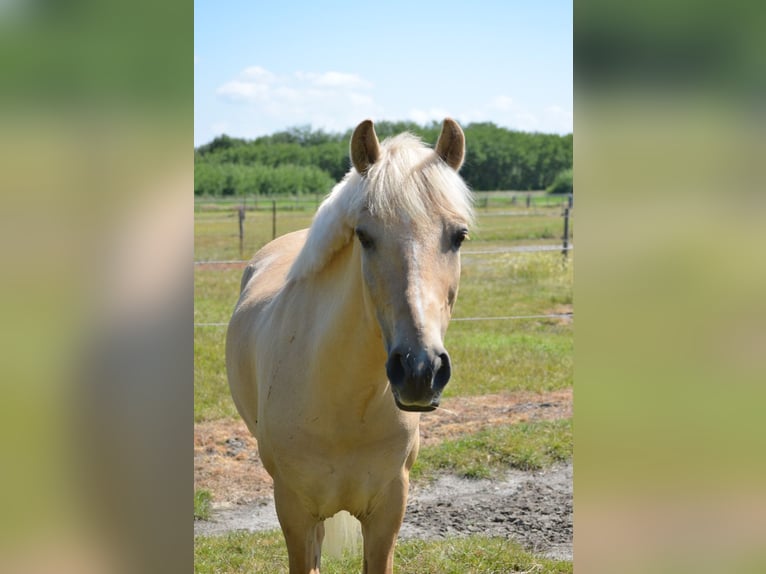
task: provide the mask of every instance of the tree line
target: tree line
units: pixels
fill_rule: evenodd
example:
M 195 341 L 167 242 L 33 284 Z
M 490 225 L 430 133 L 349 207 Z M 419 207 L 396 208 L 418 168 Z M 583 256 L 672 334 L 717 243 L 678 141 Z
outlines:
M 250 140 L 222 135 L 195 149 L 195 195 L 221 196 L 247 194 L 269 195 L 286 194 L 325 193 L 350 170 L 348 146 L 352 131 L 344 133 L 331 133 L 306 127 L 298 127 Z M 470 124 L 464 127 L 466 142 L 466 159 L 460 173 L 471 188 L 478 191 L 509 190 L 537 190 L 549 188 L 561 173 L 572 168 L 573 136 L 514 131 L 487 122 Z M 381 140 L 408 130 L 433 146 L 441 130 L 441 124 L 436 122 L 423 126 L 410 122 L 381 121 L 374 126 Z

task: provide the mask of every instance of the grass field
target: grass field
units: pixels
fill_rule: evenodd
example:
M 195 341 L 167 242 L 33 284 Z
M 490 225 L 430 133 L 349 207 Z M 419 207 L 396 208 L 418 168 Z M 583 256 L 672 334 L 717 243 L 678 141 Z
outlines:
M 480 536 L 472 536 L 450 540 L 426 542 L 415 540 L 399 542 L 396 547 L 394 560 L 396 572 L 400 574 L 468 574 L 509 573 L 564 574 L 573 572 L 572 562 L 550 560 L 538 557 L 524 550 L 516 544 L 503 539 Z M 271 574 L 287 573 L 287 554 L 281 531 L 253 533 L 239 532 L 217 537 L 197 538 L 195 546 L 195 573 L 200 574 L 228 574 L 252 572 L 267 572 Z M 322 574 L 346 574 L 360 571 L 361 559 L 357 557 L 338 559 L 322 558 Z
M 529 211 L 523 199 L 514 204 L 510 202 L 511 195 L 499 192 L 486 204 L 490 207 L 481 207 L 485 203 L 478 197 L 476 204 L 479 217 L 477 227 L 471 231 L 472 243 L 466 245 L 466 249 L 482 249 L 502 247 L 511 242 L 521 241 L 525 244 L 560 244 L 563 228 L 561 214 L 566 198 L 535 194 Z M 257 207 L 251 199 L 246 202 L 247 209 L 243 225 L 244 229 L 243 247 L 241 253 L 239 245 L 239 226 L 236 208 L 242 204 L 242 200 L 226 199 L 207 200 L 202 198 L 195 200 L 195 257 L 196 261 L 249 259 L 256 251 L 273 237 L 274 229 L 270 201 L 261 200 Z M 309 226 L 318 203 L 316 198 L 307 198 L 302 200 L 278 199 L 276 219 L 276 236 Z
M 445 391 L 445 398 L 524 390 L 538 392 L 570 388 L 573 383 L 573 322 L 554 318 L 507 320 L 500 317 L 538 315 L 571 311 L 573 300 L 573 252 L 565 261 L 559 252 L 508 252 L 507 248 L 530 245 L 560 245 L 563 228 L 560 206 L 547 208 L 541 202 L 527 213 L 523 200 L 514 205 L 507 203 L 477 210 L 477 225 L 463 248 L 461 285 L 453 319 L 445 340 L 453 361 L 453 376 Z M 570 420 L 503 426 L 423 448 L 413 473 L 413 481 L 428 480 L 441 471 L 473 477 L 490 477 L 505 468 L 537 469 L 572 457 L 572 426 Z M 397 572 L 572 572 L 572 563 L 541 560 L 505 540 L 472 537 L 439 542 L 408 541 L 397 545 Z M 280 532 L 197 538 L 195 572 L 286 572 L 286 554 Z M 195 257 L 196 261 L 247 259 L 272 237 L 272 219 L 269 211 L 248 211 L 246 216 L 244 249 L 240 255 L 236 213 L 225 208 L 213 210 L 198 209 L 195 215 Z M 195 418 L 197 422 L 239 417 L 228 392 L 224 361 L 225 327 L 218 325 L 195 327 Z M 199 265 L 195 271 L 195 323 L 227 323 L 237 299 L 242 267 Z M 314 206 L 301 211 L 294 204 L 290 210 L 278 213 L 277 234 L 309 226 Z M 325 560 L 323 572 L 359 571 L 356 562 Z
M 491 478 L 499 472 L 512 468 L 523 470 L 537 470 L 558 462 L 568 460 L 573 450 L 572 419 L 556 421 L 542 421 L 495 427 L 454 439 L 445 441 L 437 445 L 423 447 L 411 472 L 411 480 L 416 481 L 434 479 L 439 472 L 446 472 L 469 478 Z
M 573 372 L 573 325 L 557 319 L 505 320 L 457 320 L 478 318 L 548 314 L 572 306 L 572 265 L 570 257 L 565 264 L 558 252 L 484 255 L 464 258 L 463 275 L 454 317 L 445 340 L 453 361 L 453 378 L 445 391 L 445 396 L 475 395 L 510 390 L 545 391 L 571 387 Z M 237 416 L 229 395 L 223 359 L 225 331 L 224 326 L 200 326 L 195 329 L 195 421 Z M 227 323 L 237 298 L 241 273 L 239 268 L 205 268 L 195 270 L 195 323 Z

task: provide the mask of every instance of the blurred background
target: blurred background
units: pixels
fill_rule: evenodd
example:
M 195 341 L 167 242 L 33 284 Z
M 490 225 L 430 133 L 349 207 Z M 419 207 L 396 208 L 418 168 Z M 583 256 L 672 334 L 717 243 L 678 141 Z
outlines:
M 0 377 L 0 572 L 190 572 L 192 567 L 192 392 L 193 128 L 193 8 L 190 2 L 17 1 L 0 4 L 0 241 L 0 331 L 2 370 Z
M 16 1 L 0 5 L 0 194 L 0 331 L 2 376 L 0 380 L 0 572 L 188 572 L 192 566 L 192 501 L 193 21 L 191 2 Z M 764 488 L 766 345 L 764 186 L 762 181 L 765 78 L 762 6 L 754 2 L 653 1 L 627 5 L 587 0 L 575 4 L 575 181 L 579 190 L 575 422 L 575 565 L 582 572 L 763 572 L 766 568 L 766 494 Z
M 764 357 L 766 350 L 766 268 L 761 250 L 765 242 L 766 195 L 760 177 L 764 146 L 766 68 L 764 64 L 763 7 L 754 2 L 648 2 L 625 4 L 588 0 L 575 4 L 575 175 L 580 213 L 575 298 L 578 309 L 575 380 L 575 565 L 584 572 L 761 572 L 766 566 L 766 501 L 763 452 L 766 440 L 761 413 L 766 395 Z

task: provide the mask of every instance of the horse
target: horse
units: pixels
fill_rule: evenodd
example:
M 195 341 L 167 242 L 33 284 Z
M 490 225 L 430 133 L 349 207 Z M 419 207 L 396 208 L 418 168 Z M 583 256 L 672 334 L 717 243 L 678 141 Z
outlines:
M 226 338 L 226 364 L 230 390 L 238 411 L 257 440 L 262 463 L 273 479 L 275 506 L 288 551 L 290 574 L 319 573 L 325 519 L 345 510 L 361 522 L 365 574 L 391 574 L 396 539 L 405 513 L 410 470 L 418 454 L 420 414 L 436 409 L 451 375 L 451 361 L 443 341 L 458 293 L 461 264 L 459 250 L 473 222 L 472 194 L 458 172 L 465 158 L 465 137 L 456 121 L 446 118 L 434 149 L 407 132 L 379 142 L 371 119 L 358 124 L 350 140 L 351 169 L 319 206 L 309 229 L 286 234 L 265 245 L 246 266 Z

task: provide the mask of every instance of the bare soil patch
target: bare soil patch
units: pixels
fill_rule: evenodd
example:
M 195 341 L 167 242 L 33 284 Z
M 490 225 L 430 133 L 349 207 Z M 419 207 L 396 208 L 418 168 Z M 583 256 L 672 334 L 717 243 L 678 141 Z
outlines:
M 533 552 L 561 560 L 573 560 L 572 464 L 568 462 L 541 471 L 527 472 L 511 470 L 498 480 L 474 480 L 448 475 L 441 476 L 436 482 L 411 486 L 405 517 L 399 536 L 402 540 L 415 538 L 430 540 L 481 534 L 514 540 Z M 263 499 L 253 503 L 215 509 L 211 520 L 194 522 L 195 535 L 221 535 L 234 530 L 258 531 L 278 529 L 279 525 L 273 499 Z
M 251 503 L 272 495 L 272 481 L 259 459 L 256 441 L 242 421 L 220 420 L 195 424 L 194 440 L 195 489 L 210 490 L 216 507 L 225 507 Z M 495 426 L 528 421 L 551 420 L 572 417 L 572 391 L 568 389 L 546 393 L 517 392 L 444 399 L 440 409 L 422 416 L 420 425 L 422 445 L 427 445 Z
M 572 464 L 568 462 L 541 471 L 529 472 L 509 470 L 501 480 L 474 480 L 445 475 L 430 485 L 415 485 L 411 489 L 404 521 L 399 538 L 437 539 L 478 534 L 501 537 L 517 541 L 529 550 L 556 559 L 571 560 L 573 539 Z
M 572 560 L 572 464 L 568 463 L 540 471 L 526 472 L 511 470 L 498 480 L 474 480 L 445 475 L 430 483 L 412 485 L 400 538 L 434 539 L 481 533 L 516 540 L 532 551 L 559 559 Z M 267 530 L 279 527 L 272 497 L 272 482 L 259 460 L 256 442 L 242 421 L 223 420 L 197 424 L 195 428 L 195 488 L 209 490 L 213 496 L 212 520 L 195 522 L 195 535 L 218 535 L 234 530 Z M 432 444 L 491 427 L 522 422 L 568 418 L 572 416 L 572 390 L 563 390 L 546 393 L 519 392 L 445 399 L 442 408 L 423 416 L 420 424 L 422 445 Z

